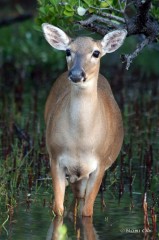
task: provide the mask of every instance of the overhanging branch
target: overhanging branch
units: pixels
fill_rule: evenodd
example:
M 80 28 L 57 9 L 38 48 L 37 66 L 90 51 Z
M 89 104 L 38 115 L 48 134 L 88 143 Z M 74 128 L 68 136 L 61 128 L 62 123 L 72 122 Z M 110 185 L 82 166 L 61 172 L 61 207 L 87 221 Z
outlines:
M 143 39 L 145 40 L 141 42 L 137 47 L 135 51 L 131 54 L 125 54 L 121 55 L 122 62 L 125 62 L 126 64 L 126 69 L 128 70 L 134 58 L 136 58 L 143 49 L 144 47 L 153 42 L 154 39 L 149 37 L 150 38 Z
M 113 22 L 109 19 L 101 17 L 96 15 L 92 15 L 91 17 L 85 20 L 77 22 L 79 23 L 79 24 L 85 27 L 86 27 L 92 23 L 94 22 L 98 22 L 106 24 L 106 25 L 111 27 L 115 29 L 118 29 L 119 28 L 119 24 Z
M 125 23 L 125 19 L 121 17 L 115 16 L 115 15 L 103 12 L 99 12 L 99 16 L 100 15 L 103 17 L 107 18 L 111 20 L 114 20 L 121 23 Z

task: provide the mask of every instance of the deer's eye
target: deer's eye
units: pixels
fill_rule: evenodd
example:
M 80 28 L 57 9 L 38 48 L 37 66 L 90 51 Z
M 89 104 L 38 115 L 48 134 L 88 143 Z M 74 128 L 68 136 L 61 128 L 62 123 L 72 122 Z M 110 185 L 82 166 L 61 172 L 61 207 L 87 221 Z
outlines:
M 71 53 L 70 49 L 66 49 L 66 56 L 71 56 Z
M 95 50 L 92 55 L 94 56 L 92 57 L 98 58 L 100 53 L 98 50 Z

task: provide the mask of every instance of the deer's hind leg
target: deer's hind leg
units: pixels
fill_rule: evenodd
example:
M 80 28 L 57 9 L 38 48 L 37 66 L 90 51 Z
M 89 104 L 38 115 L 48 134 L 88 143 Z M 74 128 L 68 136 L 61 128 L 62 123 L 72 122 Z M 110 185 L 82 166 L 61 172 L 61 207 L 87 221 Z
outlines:
M 74 199 L 72 205 L 73 208 L 73 212 L 72 210 L 74 216 L 77 216 L 77 213 L 80 217 L 82 214 L 82 212 L 84 204 L 86 191 L 87 181 L 88 183 L 88 178 L 84 178 L 80 180 L 73 183 L 71 183 L 71 187 L 74 194 Z
M 71 187 L 74 194 L 74 197 L 77 198 L 85 198 L 86 188 L 88 180 L 88 178 L 83 178 L 73 183 L 71 183 Z

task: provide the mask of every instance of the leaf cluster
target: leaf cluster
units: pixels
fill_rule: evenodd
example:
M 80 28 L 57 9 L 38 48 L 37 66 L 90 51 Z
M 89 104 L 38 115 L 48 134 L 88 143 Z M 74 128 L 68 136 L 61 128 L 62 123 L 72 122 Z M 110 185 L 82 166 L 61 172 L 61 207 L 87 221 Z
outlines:
M 159 5 L 158 0 L 154 0 L 152 6 L 151 7 L 151 11 L 150 11 L 153 17 L 157 19 L 155 20 L 158 20 L 159 22 Z
M 72 24 L 78 21 L 83 20 L 87 18 L 89 14 L 95 14 L 100 15 L 101 12 L 108 12 L 116 16 L 121 16 L 122 11 L 124 11 L 128 6 L 127 2 L 125 1 L 113 0 L 71 0 L 67 1 L 63 0 L 60 1 L 56 0 L 38 0 L 38 17 L 36 18 L 37 28 L 38 30 L 41 29 L 41 25 L 43 22 L 47 22 L 51 24 L 58 25 L 56 26 L 67 28 L 65 29 L 70 29 L 70 24 Z M 158 0 L 153 0 L 152 3 L 151 7 L 151 11 L 150 11 L 152 16 L 159 20 L 159 11 Z M 131 4 L 129 2 L 129 8 L 131 8 Z
M 58 26 L 65 29 L 69 30 L 71 29 L 70 25 L 71 25 L 78 21 L 85 19 L 91 14 L 100 14 L 100 12 L 108 11 L 114 14 L 115 14 L 114 9 L 115 8 L 121 9 L 119 8 L 125 5 L 122 2 L 120 7 L 117 0 L 83 0 L 77 1 L 79 0 L 71 0 L 67 1 L 63 0 L 59 1 L 55 0 L 38 0 L 38 17 L 36 18 L 37 28 L 39 31 L 41 28 L 41 24 L 45 22 Z M 120 13 L 116 11 L 116 15 L 120 15 Z

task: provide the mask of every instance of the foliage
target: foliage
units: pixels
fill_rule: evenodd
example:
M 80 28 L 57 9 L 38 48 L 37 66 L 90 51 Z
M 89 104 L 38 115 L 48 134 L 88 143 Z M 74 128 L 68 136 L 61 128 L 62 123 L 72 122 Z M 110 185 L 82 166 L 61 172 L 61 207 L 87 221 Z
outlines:
M 0 40 L 0 67 L 5 62 L 15 62 L 16 68 L 21 68 L 21 65 L 27 67 L 29 72 L 35 66 L 39 64 L 44 66 L 48 65 L 52 65 L 54 72 L 59 71 L 65 67 L 65 62 L 62 51 L 57 53 L 52 51 L 51 53 L 50 48 L 43 37 L 42 33 L 37 32 L 34 27 L 34 23 L 31 21 L 26 21 L 25 23 L 21 24 L 12 25 L 12 26 L 1 29 L 1 33 L 3 37 Z M 60 60 L 60 65 L 59 63 Z
M 48 23 L 56 25 L 60 27 L 65 28 L 68 30 L 72 30 L 70 28 L 70 24 L 72 24 L 83 19 L 84 18 L 88 17 L 88 14 L 97 13 L 102 10 L 103 11 L 104 11 L 112 5 L 115 7 L 119 8 L 118 1 L 116 0 L 101 1 L 97 0 L 83 0 L 79 1 L 75 0 L 64 1 L 48 0 L 39 0 L 38 17 L 36 21 L 39 26 L 44 22 L 48 22 Z
M 102 13 L 106 13 L 108 12 L 115 16 L 119 16 L 121 17 L 123 16 L 123 12 L 127 6 L 127 1 L 113 0 L 71 0 L 67 1 L 61 0 L 62 1 L 52 0 L 38 0 L 39 7 L 38 8 L 38 16 L 36 20 L 37 25 L 38 25 L 37 29 L 40 29 L 41 24 L 45 22 L 70 30 L 70 24 L 72 24 L 85 19 L 91 14 L 95 14 L 99 15 Z M 154 17 L 158 20 L 159 18 L 159 12 L 158 1 L 154 0 L 151 7 L 151 15 Z M 133 8 L 130 10 L 133 11 Z M 116 22 L 115 19 L 114 22 Z
M 159 9 L 158 0 L 153 0 L 153 2 L 151 7 L 151 11 L 152 17 L 153 15 L 156 19 L 157 20 L 159 21 Z

